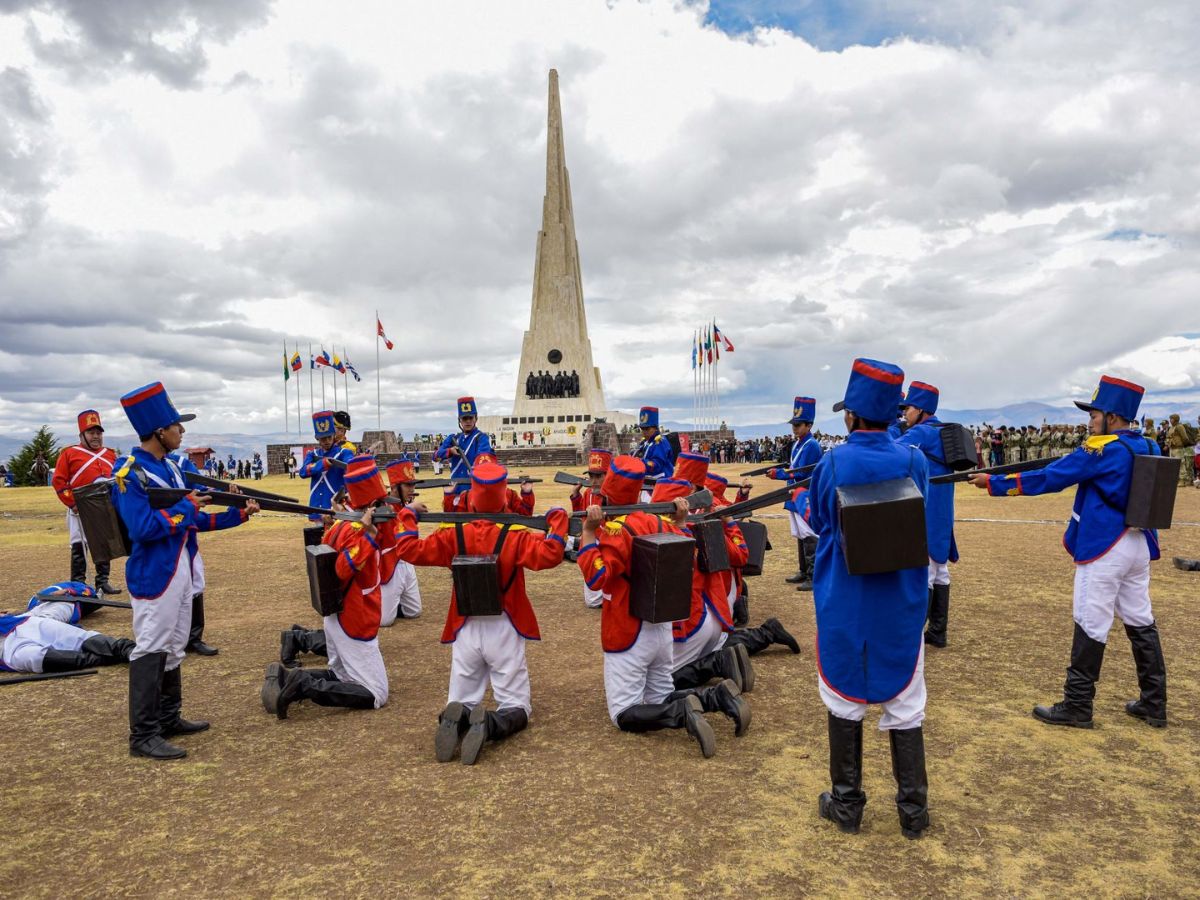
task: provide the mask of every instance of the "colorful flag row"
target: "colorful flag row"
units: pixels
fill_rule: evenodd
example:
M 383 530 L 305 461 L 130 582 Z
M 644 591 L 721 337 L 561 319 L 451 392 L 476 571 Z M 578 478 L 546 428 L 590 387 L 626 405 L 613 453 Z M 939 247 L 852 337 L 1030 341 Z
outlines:
M 331 357 L 323 347 L 320 354 L 310 356 L 310 369 L 317 369 L 323 367 L 328 367 L 344 375 L 350 374 L 357 381 L 362 381 L 361 377 L 347 356 L 345 360 L 340 359 L 336 352 Z M 285 352 L 284 357 L 283 377 L 285 381 L 289 380 L 293 373 L 299 373 L 303 368 L 301 356 L 297 350 L 289 358 Z
M 721 332 L 714 319 L 711 324 L 707 323 L 700 328 L 695 330 L 691 347 L 691 365 L 692 369 L 702 368 L 706 365 L 712 365 L 719 360 L 722 346 L 726 352 L 734 352 L 735 348 L 732 342 Z

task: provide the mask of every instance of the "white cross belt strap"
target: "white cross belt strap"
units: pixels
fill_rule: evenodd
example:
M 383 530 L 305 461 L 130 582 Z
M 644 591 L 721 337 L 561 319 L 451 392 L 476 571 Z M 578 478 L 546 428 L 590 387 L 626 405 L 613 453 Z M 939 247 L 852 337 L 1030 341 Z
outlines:
M 90 458 L 72 476 L 69 481 L 69 487 L 74 487 L 80 476 L 94 463 L 99 459 L 103 459 L 106 448 L 93 452 L 81 446 L 72 449 L 78 449 L 86 453 L 90 454 Z

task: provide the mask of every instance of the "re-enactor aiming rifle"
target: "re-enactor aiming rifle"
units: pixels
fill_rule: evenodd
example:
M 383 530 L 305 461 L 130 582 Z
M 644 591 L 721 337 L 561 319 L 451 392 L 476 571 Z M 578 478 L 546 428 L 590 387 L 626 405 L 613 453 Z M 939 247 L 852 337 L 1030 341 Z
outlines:
M 331 516 L 337 520 L 354 522 L 361 521 L 364 513 L 357 511 L 340 512 L 330 509 L 251 496 L 241 493 L 234 493 L 218 491 L 204 491 L 204 495 L 210 497 L 212 504 L 242 509 L 251 500 L 257 502 L 262 510 L 302 515 L 314 515 Z M 146 489 L 152 509 L 169 509 L 190 493 L 189 489 L 150 487 Z M 395 518 L 395 512 L 387 507 L 373 508 L 373 521 L 382 521 Z
M 566 485 L 586 487 L 590 485 L 590 478 L 560 471 L 554 477 L 553 482 Z M 653 490 L 657 483 L 655 479 L 646 478 L 643 483 L 643 487 L 648 490 Z

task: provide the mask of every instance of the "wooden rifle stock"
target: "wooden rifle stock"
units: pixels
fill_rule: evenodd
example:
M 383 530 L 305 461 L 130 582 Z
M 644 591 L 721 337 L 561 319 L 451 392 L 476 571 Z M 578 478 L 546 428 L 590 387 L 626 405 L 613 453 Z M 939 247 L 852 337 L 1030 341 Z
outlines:
M 965 482 L 973 475 L 998 475 L 1011 474 L 1040 469 L 1050 465 L 1056 459 L 1038 459 L 987 468 L 968 470 L 933 477 L 929 479 L 930 484 L 941 484 Z
M 626 515 L 636 512 L 641 512 L 653 515 L 663 515 L 673 513 L 675 509 L 674 500 L 654 503 L 603 507 L 606 516 L 615 516 Z M 685 498 L 688 504 L 689 509 L 695 509 L 707 507 L 712 504 L 712 493 L 706 489 L 701 489 Z M 587 510 L 581 510 L 571 513 L 572 518 L 586 518 Z
M 805 474 L 816 468 L 816 464 L 794 468 L 789 468 L 777 463 L 771 465 L 765 466 L 741 473 L 739 477 L 749 477 L 764 474 L 772 469 L 781 470 L 788 473 L 790 475 Z
M 566 472 L 559 471 L 555 475 L 553 480 L 555 483 L 573 486 L 586 486 L 590 484 L 590 480 L 586 477 L 574 475 Z
M 536 483 L 542 483 L 542 478 L 523 476 L 513 476 L 508 478 L 507 484 L 520 484 L 525 482 Z M 448 484 L 457 485 L 470 485 L 472 482 L 470 478 L 456 478 L 448 480 Z
M 0 686 L 37 681 L 50 680 L 99 674 L 95 668 L 69 671 L 48 673 L 36 673 L 26 674 L 15 677 L 0 679 Z
M 205 491 L 204 495 L 211 498 L 213 504 L 242 509 L 249 500 L 255 500 L 264 511 L 279 512 L 302 515 L 329 515 L 338 520 L 356 522 L 362 519 L 362 512 L 338 512 L 334 510 L 300 504 L 254 497 L 243 494 L 217 491 Z M 191 492 L 189 489 L 150 487 L 146 491 L 153 509 L 167 509 L 176 504 Z M 375 508 L 373 516 L 374 522 L 395 518 L 395 513 L 389 508 Z
M 501 525 L 518 525 L 537 530 L 546 531 L 550 530 L 546 516 L 525 516 L 509 513 L 498 513 L 469 512 L 465 513 L 432 513 L 422 514 L 418 518 L 421 523 L 454 524 L 467 524 L 478 521 L 486 521 Z
M 198 473 L 182 471 L 185 480 L 195 484 L 214 488 L 218 490 L 223 490 L 230 486 L 231 482 Z M 236 484 L 241 492 L 257 499 L 264 499 L 295 503 L 300 502 L 295 498 L 276 494 L 249 487 L 241 484 Z
M 757 497 L 738 502 L 725 507 L 713 510 L 698 517 L 705 520 L 728 518 L 743 518 L 758 510 L 789 500 L 796 489 L 808 485 L 810 478 L 800 481 L 790 483 L 783 487 L 763 494 Z

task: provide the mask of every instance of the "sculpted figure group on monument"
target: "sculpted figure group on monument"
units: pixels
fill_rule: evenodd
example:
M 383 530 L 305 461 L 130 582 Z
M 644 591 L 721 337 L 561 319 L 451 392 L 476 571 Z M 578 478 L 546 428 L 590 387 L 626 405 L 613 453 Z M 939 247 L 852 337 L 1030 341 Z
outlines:
M 569 374 L 561 370 L 552 375 L 548 372 L 539 370 L 536 375 L 531 371 L 528 375 L 526 381 L 526 396 L 532 399 L 567 398 L 579 397 L 580 392 L 580 383 L 579 376 L 576 370 L 572 370 Z

